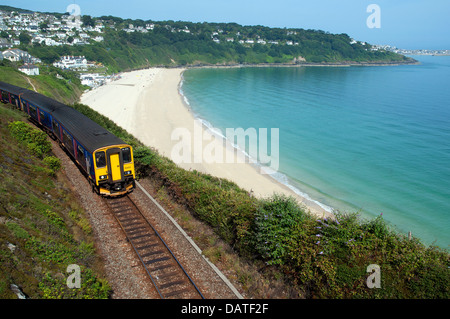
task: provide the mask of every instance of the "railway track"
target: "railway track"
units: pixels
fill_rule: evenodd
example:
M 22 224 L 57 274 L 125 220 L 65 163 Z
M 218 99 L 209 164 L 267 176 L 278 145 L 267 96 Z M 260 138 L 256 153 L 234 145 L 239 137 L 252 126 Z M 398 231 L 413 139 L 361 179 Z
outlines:
M 164 241 L 159 234 L 144 216 L 128 195 L 120 198 L 104 199 L 122 229 L 137 255 L 158 293 L 162 299 L 204 299 L 203 295 Z

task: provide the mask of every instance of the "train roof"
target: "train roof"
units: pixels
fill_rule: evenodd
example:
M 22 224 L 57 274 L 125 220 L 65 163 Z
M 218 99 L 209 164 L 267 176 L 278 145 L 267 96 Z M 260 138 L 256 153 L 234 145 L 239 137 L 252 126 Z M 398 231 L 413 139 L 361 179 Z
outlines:
M 16 95 L 18 95 L 27 91 L 28 91 L 27 89 L 16 86 L 5 82 L 0 81 L 0 89 L 5 90 Z
M 73 108 L 68 106 L 64 106 L 55 110 L 52 114 L 76 139 L 81 144 L 91 153 L 100 148 L 120 144 L 125 144 L 125 142 L 107 130 L 90 119 Z
M 100 148 L 120 144 L 125 144 L 125 142 L 92 120 L 71 107 L 33 91 L 22 88 L 0 81 L 0 89 L 7 91 L 16 95 L 20 95 L 24 99 L 52 115 L 73 137 L 91 153 Z

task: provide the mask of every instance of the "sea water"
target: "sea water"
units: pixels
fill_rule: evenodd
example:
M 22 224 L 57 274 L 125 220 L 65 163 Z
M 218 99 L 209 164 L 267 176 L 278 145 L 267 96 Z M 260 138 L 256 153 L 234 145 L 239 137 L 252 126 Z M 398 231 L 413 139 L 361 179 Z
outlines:
M 305 194 L 325 207 L 344 212 L 359 212 L 363 218 L 370 219 L 380 215 L 397 231 L 405 234 L 410 231 L 424 243 L 449 248 L 450 238 L 450 56 L 415 56 L 420 65 L 345 67 L 301 67 L 206 69 L 189 69 L 183 74 L 182 93 L 195 115 L 206 123 L 223 131 L 227 128 L 279 128 L 279 169 L 273 176 L 299 193 Z

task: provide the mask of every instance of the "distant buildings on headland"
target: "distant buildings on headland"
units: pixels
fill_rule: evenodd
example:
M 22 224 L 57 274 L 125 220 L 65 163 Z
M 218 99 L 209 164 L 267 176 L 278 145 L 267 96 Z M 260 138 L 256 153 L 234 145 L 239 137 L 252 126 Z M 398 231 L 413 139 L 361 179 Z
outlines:
M 450 55 L 450 50 L 434 50 L 422 49 L 412 50 L 404 49 L 400 49 L 394 46 L 386 45 L 373 45 L 373 48 L 377 49 L 381 49 L 404 55 Z
M 48 46 L 75 45 L 79 45 L 88 44 L 92 42 L 100 42 L 104 40 L 102 35 L 104 26 L 101 22 L 96 24 L 83 26 L 81 19 L 75 19 L 66 13 L 59 18 L 52 14 L 23 12 L 16 12 L 0 11 L 0 32 L 8 34 L 8 42 L 13 45 L 21 45 L 20 35 L 23 33 L 27 34 L 31 43 L 35 43 L 44 44 Z

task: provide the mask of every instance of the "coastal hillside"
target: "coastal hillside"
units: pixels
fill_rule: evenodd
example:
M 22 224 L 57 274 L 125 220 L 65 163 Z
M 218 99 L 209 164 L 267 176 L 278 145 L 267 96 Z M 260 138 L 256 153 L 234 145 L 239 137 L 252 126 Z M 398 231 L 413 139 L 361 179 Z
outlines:
M 259 265 L 258 269 L 269 278 L 283 278 L 299 298 L 426 298 L 449 299 L 448 252 L 437 247 L 424 245 L 416 238 L 408 238 L 392 230 L 380 215 L 372 220 L 361 220 L 356 213 L 338 214 L 335 219 L 314 218 L 292 198 L 276 195 L 269 198 L 258 199 L 229 181 L 195 171 L 184 170 L 167 158 L 145 145 L 110 120 L 82 104 L 74 104 L 75 108 L 133 146 L 137 171 L 140 179 L 151 179 L 157 192 L 167 194 L 167 200 L 183 207 L 191 213 L 192 217 L 208 226 L 248 264 Z M 26 243 L 39 234 L 27 224 L 17 220 L 5 224 L 4 241 Z M 18 202 L 16 198 L 22 193 L 22 189 L 17 192 L 2 192 L 2 203 L 9 203 L 1 216 L 8 218 Z M 253 276 L 242 275 L 239 280 L 248 291 L 260 298 L 267 297 L 255 281 Z M 378 265 L 382 271 L 380 289 L 368 287 L 369 265 Z M 40 206 L 27 205 L 29 214 L 39 213 L 53 219 L 54 213 L 50 214 Z M 7 130 L 9 119 L 4 115 L 5 139 L 10 140 Z M 215 258 L 224 261 L 223 252 L 215 251 Z M 28 279 L 24 278 L 19 286 L 27 285 Z M 20 158 L 5 154 L 16 162 Z M 6 162 L 2 172 L 7 173 L 8 166 Z M 54 230 L 54 234 L 64 234 L 64 231 Z M 37 175 L 36 184 L 43 180 Z M 93 298 L 104 297 L 103 292 Z M 48 169 L 37 169 L 47 174 Z M 58 94 L 49 95 L 57 99 Z M 11 183 L 16 179 L 8 177 Z M 10 73 L 18 77 L 20 73 Z
M 40 66 L 40 76 L 29 76 L 17 70 L 17 62 L 11 62 L 5 59 L 0 62 L 0 81 L 6 82 L 18 86 L 41 93 L 54 98 L 65 103 L 71 104 L 78 101 L 79 97 L 85 88 L 81 83 L 77 75 L 73 72 L 60 70 L 52 66 Z
M 348 34 L 333 34 L 319 30 L 307 30 L 299 28 L 273 28 L 262 26 L 243 26 L 236 23 L 197 23 L 181 21 L 161 21 L 124 19 L 110 16 L 94 17 L 83 15 L 78 21 L 67 14 L 53 13 L 30 13 L 24 10 L 0 6 L 7 29 L 1 32 L 1 38 L 18 37 L 12 30 L 20 30 L 19 39 L 13 39 L 15 45 L 48 64 L 55 63 L 61 56 L 85 56 L 87 60 L 96 62 L 107 67 L 110 73 L 127 70 L 152 66 L 230 65 L 239 64 L 300 64 L 397 63 L 410 63 L 415 61 L 405 56 L 378 48 L 365 42 L 353 39 Z

